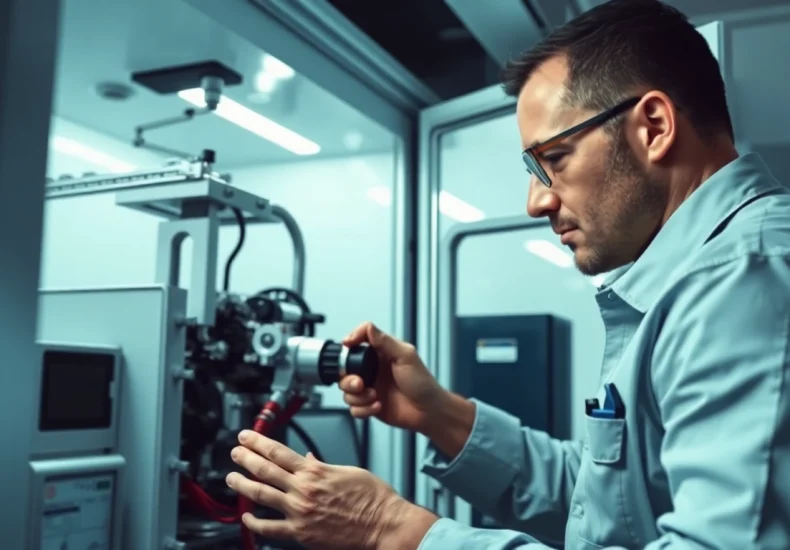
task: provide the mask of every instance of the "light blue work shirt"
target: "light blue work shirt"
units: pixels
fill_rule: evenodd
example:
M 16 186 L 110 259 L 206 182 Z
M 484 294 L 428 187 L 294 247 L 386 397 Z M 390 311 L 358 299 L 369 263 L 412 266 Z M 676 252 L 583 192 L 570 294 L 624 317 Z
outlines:
M 435 523 L 423 540 L 419 550 L 540 550 L 550 545 L 572 550 L 656 549 L 790 549 L 790 381 L 787 368 L 790 318 L 790 192 L 778 185 L 758 155 L 746 154 L 711 176 L 677 209 L 637 261 L 617 271 L 596 296 L 607 334 L 597 397 L 603 403 L 603 382 L 614 382 L 626 406 L 624 419 L 587 418 L 584 441 L 558 441 L 537 430 L 521 427 L 517 418 L 477 401 L 474 428 L 461 453 L 450 462 L 431 446 L 422 470 L 509 530 L 476 529 L 444 517 Z

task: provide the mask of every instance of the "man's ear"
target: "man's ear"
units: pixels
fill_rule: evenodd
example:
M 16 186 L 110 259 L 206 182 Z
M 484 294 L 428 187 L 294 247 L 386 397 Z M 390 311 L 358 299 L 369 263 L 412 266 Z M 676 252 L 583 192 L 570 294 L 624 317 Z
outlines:
M 643 95 L 635 110 L 637 118 L 636 122 L 638 139 L 648 161 L 654 163 L 661 161 L 668 153 L 675 141 L 677 132 L 677 110 L 672 100 L 665 93 L 658 91 L 651 91 Z

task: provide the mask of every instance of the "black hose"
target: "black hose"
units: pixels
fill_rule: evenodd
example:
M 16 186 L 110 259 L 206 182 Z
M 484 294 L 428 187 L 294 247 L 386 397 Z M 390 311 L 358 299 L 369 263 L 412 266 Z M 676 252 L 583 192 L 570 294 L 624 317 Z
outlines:
M 291 418 L 288 423 L 288 427 L 294 430 L 300 439 L 317 460 L 324 462 L 324 460 L 314 441 L 304 429 L 304 428 Z
M 228 292 L 230 283 L 230 273 L 232 265 L 239 253 L 244 243 L 246 235 L 246 224 L 243 216 L 241 212 L 238 208 L 232 208 L 233 212 L 239 227 L 239 239 L 236 246 L 228 258 L 225 265 L 223 285 L 223 291 Z

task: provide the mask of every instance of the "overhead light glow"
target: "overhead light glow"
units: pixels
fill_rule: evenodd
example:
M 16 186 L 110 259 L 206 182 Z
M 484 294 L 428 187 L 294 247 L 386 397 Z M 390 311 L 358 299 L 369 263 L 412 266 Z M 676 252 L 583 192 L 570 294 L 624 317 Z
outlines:
M 82 160 L 113 173 L 126 173 L 134 171 L 138 168 L 121 160 L 89 147 L 78 142 L 61 136 L 51 136 L 50 142 L 50 146 L 54 151 Z
M 439 199 L 440 212 L 446 216 L 460 222 L 469 222 L 478 221 L 484 219 L 484 213 L 480 210 L 446 191 L 441 191 Z M 390 206 L 392 202 L 392 192 L 388 187 L 379 185 L 370 188 L 367 192 L 368 198 L 383 206 Z
M 295 74 L 295 70 L 280 60 L 266 53 L 263 58 L 263 69 L 272 76 L 277 79 L 286 80 L 293 78 Z
M 477 208 L 448 192 L 441 190 L 439 197 L 439 209 L 441 213 L 457 221 L 467 223 L 481 220 L 485 218 L 483 211 Z
M 214 113 L 224 119 L 265 139 L 297 155 L 316 155 L 321 150 L 319 145 L 285 127 L 226 97 L 223 95 Z M 194 88 L 177 93 L 182 99 L 200 108 L 205 107 L 204 93 L 201 88 Z
M 551 242 L 544 240 L 527 240 L 524 244 L 526 250 L 544 260 L 563 268 L 568 268 L 572 267 L 574 262 L 571 256 Z
M 256 75 L 255 82 L 255 86 L 257 91 L 263 93 L 271 93 L 275 89 L 277 82 L 276 78 L 270 73 L 263 71 Z
M 392 195 L 391 191 L 388 187 L 382 186 L 376 186 L 370 188 L 367 193 L 368 198 L 379 204 L 383 206 L 390 207 L 392 200 Z

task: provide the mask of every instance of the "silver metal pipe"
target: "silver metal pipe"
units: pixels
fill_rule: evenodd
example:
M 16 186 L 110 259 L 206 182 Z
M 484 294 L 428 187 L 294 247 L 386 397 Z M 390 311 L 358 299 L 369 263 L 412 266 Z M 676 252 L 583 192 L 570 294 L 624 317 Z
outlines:
M 294 217 L 284 208 L 278 205 L 271 205 L 271 211 L 272 215 L 282 221 L 286 228 L 292 240 L 294 251 L 293 280 L 292 285 L 295 292 L 304 298 L 306 256 L 303 236 L 300 228 Z

